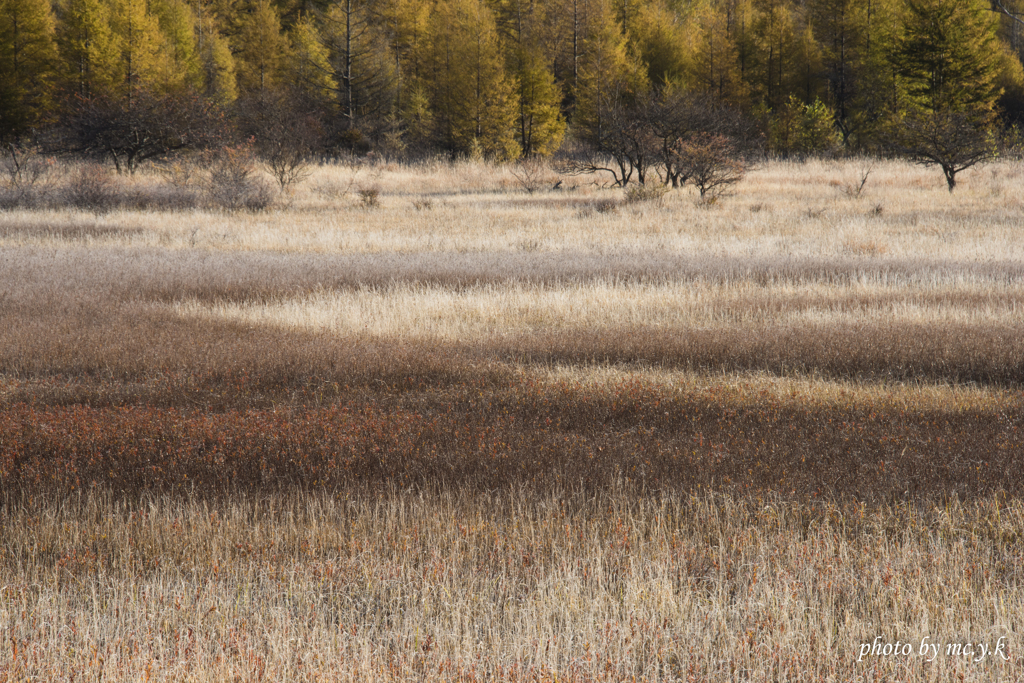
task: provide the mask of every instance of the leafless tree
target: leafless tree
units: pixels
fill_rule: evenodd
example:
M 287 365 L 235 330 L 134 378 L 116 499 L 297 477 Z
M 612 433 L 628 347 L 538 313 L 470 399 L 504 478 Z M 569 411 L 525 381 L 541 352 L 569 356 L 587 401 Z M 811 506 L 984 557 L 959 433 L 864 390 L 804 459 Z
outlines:
M 131 98 L 76 97 L 66 111 L 57 147 L 63 151 L 110 156 L 118 173 L 134 173 L 141 162 L 183 150 L 215 146 L 223 143 L 229 132 L 225 117 L 215 104 L 195 93 L 159 94 L 137 90 Z
M 238 104 L 239 128 L 243 136 L 253 142 L 254 151 L 277 181 L 282 190 L 308 177 L 311 170 L 310 162 L 325 140 L 325 132 L 316 108 L 298 97 L 287 98 L 281 97 L 249 100 Z
M 907 116 L 894 138 L 896 150 L 920 165 L 938 165 L 942 170 L 950 193 L 955 190 L 957 173 L 994 158 L 996 151 L 995 138 L 980 116 L 974 116 L 969 112 L 943 110 Z
M 703 132 L 676 143 L 673 151 L 674 163 L 689 179 L 698 190 L 702 201 L 714 200 L 723 195 L 730 186 L 742 180 L 747 170 L 747 164 L 740 156 L 739 151 L 733 141 L 721 134 Z
M 615 185 L 624 187 L 632 181 L 644 186 L 654 178 L 673 187 L 680 187 L 692 178 L 700 156 L 702 164 L 710 164 L 712 155 L 732 154 L 732 161 L 719 163 L 718 171 L 724 173 L 728 165 L 735 172 L 744 166 L 739 159 L 750 145 L 751 129 L 739 112 L 706 96 L 683 93 L 653 91 L 626 104 L 621 104 L 606 110 L 600 139 L 591 140 L 591 149 L 571 157 L 562 166 L 562 172 L 576 174 L 606 172 L 612 175 Z M 713 187 L 722 187 L 719 181 L 736 173 L 712 174 L 701 182 L 713 183 L 704 187 L 702 195 Z
M 11 141 L 0 145 L 0 175 L 6 178 L 6 185 L 11 188 L 21 188 L 34 186 L 46 177 L 53 166 L 53 158 L 46 158 L 40 152 L 38 145 Z
M 750 147 L 752 135 L 750 123 L 738 110 L 722 103 L 709 95 L 677 92 L 665 92 L 650 103 L 648 118 L 658 144 L 660 167 L 664 182 L 674 187 L 680 187 L 690 179 L 689 166 L 679 164 L 683 159 L 679 153 L 681 145 L 700 138 L 706 142 L 708 136 L 718 136 L 730 142 L 730 148 L 738 155 Z

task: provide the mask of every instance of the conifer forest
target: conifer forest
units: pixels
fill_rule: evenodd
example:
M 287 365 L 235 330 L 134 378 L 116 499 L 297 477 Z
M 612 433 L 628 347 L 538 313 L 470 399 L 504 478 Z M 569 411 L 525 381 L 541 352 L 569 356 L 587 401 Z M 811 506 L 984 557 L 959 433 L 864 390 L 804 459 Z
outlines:
M 1024 116 L 1024 20 L 1011 0 L 444 0 L 3 0 L 0 10 L 0 133 L 6 144 L 48 136 L 52 149 L 103 152 L 131 172 L 139 161 L 182 149 L 221 143 L 228 134 L 273 146 L 284 133 L 273 130 L 277 121 L 287 117 L 290 141 L 320 153 L 443 153 L 505 160 L 555 153 L 568 139 L 603 150 L 622 120 L 667 116 L 650 108 L 681 97 L 698 97 L 740 113 L 749 121 L 761 147 L 778 154 L 903 152 L 895 134 L 909 126 L 963 126 L 1000 137 Z M 133 145 L 121 139 L 133 135 L 158 139 Z

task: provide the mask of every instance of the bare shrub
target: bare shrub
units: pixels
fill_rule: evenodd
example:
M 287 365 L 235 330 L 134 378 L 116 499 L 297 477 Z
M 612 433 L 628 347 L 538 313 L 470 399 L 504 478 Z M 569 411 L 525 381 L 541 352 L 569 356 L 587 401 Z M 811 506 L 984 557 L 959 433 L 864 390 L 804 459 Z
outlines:
M 178 159 L 162 165 L 157 166 L 157 170 L 169 185 L 178 188 L 194 189 L 202 184 L 206 167 L 209 166 L 209 157 L 205 154 L 199 159 Z
M 263 164 L 277 182 L 282 191 L 308 178 L 312 171 L 312 161 L 315 151 L 321 147 L 325 139 L 324 127 L 314 107 L 300 97 L 279 97 L 269 98 L 262 96 L 238 104 L 241 131 L 253 141 L 253 150 Z
M 214 205 L 233 210 L 244 209 L 254 211 L 264 210 L 273 204 L 274 196 L 272 191 L 265 181 L 258 176 L 254 157 L 248 144 L 223 149 L 211 167 L 207 191 L 209 198 Z
M 50 177 L 55 166 L 54 160 L 41 154 L 38 147 L 34 145 L 24 145 L 12 142 L 3 145 L 0 160 L 0 173 L 6 180 L 7 188 L 31 188 L 44 183 Z
M 34 193 L 26 192 L 20 188 L 15 188 L 3 186 L 0 189 L 0 210 L 12 210 L 20 208 L 33 208 Z
M 840 192 L 851 199 L 856 199 L 860 197 L 866 185 L 868 178 L 874 169 L 875 163 L 871 162 L 860 167 L 857 173 L 857 179 L 846 183 L 839 183 L 837 186 Z
M 114 98 L 98 96 L 74 96 L 68 104 L 61 127 L 62 137 L 61 147 L 66 151 L 110 157 L 119 173 L 134 174 L 141 163 L 187 149 L 208 148 L 217 145 L 227 134 L 224 119 L 215 103 L 195 93 L 161 94 L 144 90 L 133 90 L 132 97 Z
M 197 208 L 202 202 L 202 197 L 197 188 L 185 187 L 172 184 L 150 184 L 133 186 L 122 191 L 121 205 L 125 208 L 140 210 L 175 211 L 183 211 Z
M 627 188 L 624 194 L 624 204 L 650 203 L 661 204 L 669 189 L 666 185 L 635 185 Z
M 99 213 L 110 211 L 119 207 L 122 202 L 122 194 L 108 170 L 98 164 L 82 164 L 70 174 L 59 191 L 58 197 L 66 205 Z
M 602 125 L 592 128 L 583 138 L 591 147 L 578 149 L 566 156 L 560 167 L 560 172 L 571 175 L 610 172 L 616 186 L 624 187 L 634 181 L 641 185 L 652 184 L 655 179 L 673 187 L 682 187 L 690 178 L 690 170 L 678 153 L 680 145 L 687 142 L 691 143 L 717 135 L 731 141 L 734 148 L 738 149 L 740 142 L 751 139 L 750 124 L 737 110 L 714 101 L 712 97 L 664 91 L 656 92 L 628 101 L 616 101 L 602 109 Z
M 712 202 L 725 195 L 730 186 L 741 181 L 747 170 L 747 164 L 740 159 L 735 144 L 725 135 L 702 133 L 676 143 L 673 153 L 677 165 L 699 191 L 700 199 L 705 203 Z
M 986 117 L 983 112 L 940 110 L 906 116 L 893 136 L 895 150 L 920 165 L 936 165 L 941 168 L 950 194 L 956 187 L 956 175 L 960 172 L 991 160 L 997 153 L 996 138 L 986 125 Z
M 369 186 L 358 189 L 361 205 L 365 208 L 377 208 L 380 204 L 380 189 L 376 186 Z
M 102 166 L 97 164 L 77 165 L 59 181 L 52 179 L 53 174 L 48 170 L 45 178 L 39 177 L 22 181 L 13 186 L 0 186 L 0 208 L 13 209 L 38 209 L 72 207 L 101 213 L 120 208 L 138 210 L 176 211 L 194 209 L 203 202 L 200 189 L 175 177 L 168 183 L 151 182 L 143 183 L 124 183 Z
M 521 160 L 515 164 L 509 166 L 509 171 L 515 179 L 519 188 L 531 194 L 551 186 L 551 170 L 546 161 L 539 157 L 533 156 Z
M 354 184 L 360 169 L 354 168 L 348 180 L 344 182 L 325 180 L 319 182 L 313 187 L 313 191 L 321 198 L 329 200 L 339 200 L 345 197 L 351 190 Z
M 0 209 L 35 208 L 45 205 L 46 194 L 52 187 L 53 171 L 56 165 L 52 158 L 43 157 L 36 146 L 9 142 L 0 147 Z
M 578 212 L 578 216 L 582 218 L 589 217 L 596 213 L 601 214 L 614 213 L 620 207 L 621 202 L 612 198 L 601 198 L 581 203 Z

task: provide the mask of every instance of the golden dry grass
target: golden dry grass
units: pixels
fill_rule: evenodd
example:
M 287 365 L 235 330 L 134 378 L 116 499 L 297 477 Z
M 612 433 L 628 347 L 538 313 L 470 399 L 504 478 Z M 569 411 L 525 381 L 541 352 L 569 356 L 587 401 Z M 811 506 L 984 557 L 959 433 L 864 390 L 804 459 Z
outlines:
M 4 624 L 2 680 L 377 681 L 869 680 L 972 681 L 1015 680 L 1020 672 L 1017 638 L 1022 626 L 1020 535 L 1024 517 L 1022 503 L 997 497 L 944 507 L 800 505 L 777 500 L 704 494 L 651 496 L 618 487 L 597 498 L 565 490 L 538 496 L 514 490 L 490 495 L 401 490 L 240 498 L 221 503 L 147 496 L 127 504 L 96 493 L 58 501 L 8 501 L 0 530 L 0 623 Z M 878 637 L 882 643 L 912 643 L 912 655 L 862 657 L 861 647 Z M 988 657 L 949 654 L 947 643 L 986 643 Z M 926 636 L 941 652 L 920 654 Z
M 1007 161 L 965 174 L 952 196 L 936 173 L 903 162 L 765 163 L 716 206 L 699 206 L 688 189 L 656 202 L 625 203 L 620 192 L 568 177 L 561 191 L 524 192 L 510 169 L 476 164 L 326 166 L 267 212 L 0 211 L 0 600 L 0 681 L 43 680 L 630 680 L 1015 680 L 1020 678 L 1020 584 L 1024 438 L 1024 244 L 1020 230 L 1024 167 Z M 860 645 L 878 636 L 893 642 L 1008 642 L 1007 656 L 971 663 L 964 656 L 857 658 Z M 365 206 L 358 190 L 379 189 L 380 206 Z M 873 168 L 859 197 L 851 191 L 868 165 Z M 129 180 L 142 192 L 158 175 Z
M 756 170 L 737 187 L 735 195 L 712 207 L 700 207 L 689 189 L 669 195 L 662 203 L 625 205 L 604 213 L 593 208 L 599 202 L 622 197 L 621 191 L 595 188 L 585 178 L 566 179 L 566 186 L 580 185 L 577 190 L 523 192 L 508 169 L 478 165 L 404 167 L 384 164 L 368 168 L 325 166 L 269 212 L 237 215 L 198 210 L 174 213 L 117 211 L 100 216 L 80 211 L 9 211 L 0 216 L 0 231 L 4 244 L 64 244 L 86 240 L 91 244 L 125 244 L 173 249 L 362 254 L 441 252 L 462 255 L 486 252 L 545 252 L 578 251 L 609 255 L 642 251 L 663 251 L 711 257 L 869 257 L 949 259 L 972 263 L 1022 259 L 1019 237 L 1021 162 L 1003 162 L 965 173 L 953 196 L 933 170 L 894 161 L 876 161 L 863 193 L 852 199 L 841 188 L 856 180 L 863 164 L 856 161 L 771 162 Z M 379 208 L 365 208 L 356 190 L 367 184 L 381 189 Z M 341 188 L 335 193 L 322 191 L 325 186 Z M 142 176 L 135 183 L 154 182 Z

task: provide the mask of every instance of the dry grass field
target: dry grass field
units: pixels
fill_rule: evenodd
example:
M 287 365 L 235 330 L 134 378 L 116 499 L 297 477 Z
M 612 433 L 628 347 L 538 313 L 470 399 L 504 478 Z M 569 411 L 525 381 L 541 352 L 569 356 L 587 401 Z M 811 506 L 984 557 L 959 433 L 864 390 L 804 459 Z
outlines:
M 0 217 L 0 683 L 19 681 L 1018 681 L 1024 674 L 1024 164 L 1005 161 L 966 173 L 951 196 L 937 171 L 897 162 L 845 160 L 765 163 L 716 204 L 700 204 L 690 189 L 638 202 L 589 178 L 545 176 L 529 192 L 512 168 L 474 164 L 322 166 L 265 211 L 9 208 Z M 160 192 L 167 176 L 152 172 L 119 181 L 137 196 Z

